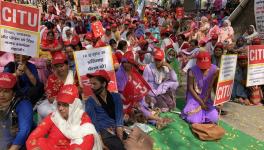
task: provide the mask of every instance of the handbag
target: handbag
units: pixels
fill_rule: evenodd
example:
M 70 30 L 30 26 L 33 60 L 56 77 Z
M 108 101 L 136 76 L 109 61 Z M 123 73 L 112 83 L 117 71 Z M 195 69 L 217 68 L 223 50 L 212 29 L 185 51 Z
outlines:
M 153 141 L 151 137 L 144 132 L 139 128 L 138 127 L 134 127 L 128 137 L 124 142 L 124 143 L 126 150 L 152 150 L 153 148 Z
M 191 127 L 192 132 L 196 134 L 199 139 L 203 141 L 213 141 L 221 139 L 225 134 L 225 130 L 221 127 L 215 124 L 192 124 Z

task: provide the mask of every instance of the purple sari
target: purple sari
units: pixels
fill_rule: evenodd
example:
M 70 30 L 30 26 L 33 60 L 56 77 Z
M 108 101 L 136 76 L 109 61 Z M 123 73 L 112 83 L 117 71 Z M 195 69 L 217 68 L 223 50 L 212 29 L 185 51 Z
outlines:
M 185 106 L 182 112 L 182 118 L 188 122 L 192 124 L 193 123 L 216 123 L 218 120 L 218 113 L 216 109 L 213 105 L 213 102 L 210 97 L 206 102 L 205 104 L 207 105 L 209 109 L 205 110 L 201 109 L 201 106 L 198 101 L 197 101 L 189 90 L 187 90 L 187 101 Z M 211 67 L 208 73 L 205 77 L 202 72 L 198 67 L 197 65 L 196 65 L 189 70 L 193 73 L 195 79 L 194 84 L 198 86 L 194 87 L 196 89 L 200 89 L 200 91 L 195 90 L 202 100 L 203 99 L 205 98 L 207 90 L 209 87 L 209 85 L 212 81 L 213 77 L 217 70 L 217 68 L 215 65 L 211 65 Z

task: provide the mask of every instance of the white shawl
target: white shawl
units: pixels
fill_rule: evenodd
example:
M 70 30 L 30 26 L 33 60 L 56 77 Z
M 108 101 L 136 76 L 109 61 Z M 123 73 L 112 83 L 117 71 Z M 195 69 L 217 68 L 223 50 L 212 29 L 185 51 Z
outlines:
M 102 144 L 99 136 L 95 129 L 94 125 L 90 123 L 85 123 L 81 125 L 82 117 L 85 112 L 84 113 L 84 108 L 82 103 L 80 99 L 76 98 L 73 103 L 69 105 L 69 115 L 68 120 L 63 119 L 60 114 L 58 110 L 58 109 L 54 112 L 52 113 L 51 118 L 51 119 L 56 126 L 63 134 L 65 136 L 71 141 L 70 145 L 74 144 L 78 144 L 79 145 L 83 143 L 83 138 L 88 135 L 93 134 L 94 138 L 94 143 L 93 150 L 102 150 Z

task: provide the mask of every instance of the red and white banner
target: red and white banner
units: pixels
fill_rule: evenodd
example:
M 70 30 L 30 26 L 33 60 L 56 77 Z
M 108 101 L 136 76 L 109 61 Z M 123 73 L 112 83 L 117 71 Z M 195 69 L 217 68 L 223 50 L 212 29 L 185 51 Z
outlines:
M 261 38 L 264 39 L 264 0 L 255 0 L 254 5 L 255 18 L 256 28 Z
M 177 19 L 181 19 L 184 18 L 184 8 L 182 7 L 177 7 L 176 10 L 176 17 Z
M 74 52 L 75 61 L 77 73 L 79 78 L 80 85 L 82 85 L 83 89 L 84 97 L 88 97 L 88 96 L 92 95 L 92 91 L 90 87 L 89 79 L 86 75 L 89 73 L 93 73 L 97 70 L 106 70 L 111 80 L 108 85 L 108 90 L 112 92 L 117 92 L 117 86 L 116 81 L 115 72 L 113 64 L 112 53 L 111 48 L 112 47 L 108 46 L 107 47 L 93 48 L 93 49 L 78 51 Z
M 34 57 L 38 57 L 39 49 L 40 37 L 39 39 L 40 17 L 40 10 L 36 8 L 31 7 L 3 1 L 0 1 L 0 36 L 1 34 L 0 41 L 0 51 L 3 51 L 18 54 L 26 55 Z
M 137 72 L 136 71 L 132 71 L 131 76 L 130 76 L 128 81 L 123 92 L 123 95 L 125 99 L 124 102 L 124 110 L 128 113 L 131 109 L 135 103 L 143 99 L 144 95 L 145 97 L 151 89 L 151 88 L 141 75 Z
M 94 35 L 95 37 L 96 38 L 104 35 L 104 30 L 101 22 L 99 21 L 95 21 L 97 22 L 92 23 L 91 27 Z
M 91 0 L 80 0 L 80 4 L 81 10 L 82 13 L 86 13 L 90 12 L 90 10 Z
M 263 85 L 264 83 L 264 45 L 251 45 L 253 46 L 248 46 L 248 60 L 247 85 L 248 86 Z
M 237 55 L 223 55 L 221 58 L 220 72 L 219 75 L 216 92 L 214 102 L 214 106 L 221 104 L 222 104 L 229 101 L 231 97 L 234 81 L 236 69 L 237 59 Z

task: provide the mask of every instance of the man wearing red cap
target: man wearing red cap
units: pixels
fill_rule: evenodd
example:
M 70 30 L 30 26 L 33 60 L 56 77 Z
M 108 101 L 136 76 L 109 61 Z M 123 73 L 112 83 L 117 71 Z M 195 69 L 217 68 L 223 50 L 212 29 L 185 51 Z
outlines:
M 149 93 L 148 96 L 152 99 L 153 99 L 154 106 L 159 108 L 163 110 L 161 111 L 166 111 L 174 109 L 176 105 L 175 99 L 175 91 L 177 88 L 179 84 L 177 80 L 177 76 L 175 72 L 171 67 L 169 64 L 164 61 L 165 55 L 163 51 L 161 50 L 156 50 L 154 53 L 154 63 L 152 63 L 146 66 L 144 71 L 143 74 L 144 79 L 147 81 L 152 89 Z
M 205 51 L 201 51 L 197 56 L 197 58 L 196 65 L 191 68 L 188 72 L 187 95 L 187 102 L 182 112 L 182 118 L 186 120 L 187 122 L 191 124 L 196 123 L 217 123 L 218 119 L 218 113 L 216 109 L 213 105 L 213 101 L 211 99 L 211 91 L 218 75 L 218 68 L 214 65 L 211 64 L 211 57 L 209 52 Z
M 95 126 L 96 130 L 100 133 L 104 146 L 111 150 L 125 150 L 122 142 L 123 138 L 123 110 L 122 99 L 118 93 L 110 93 L 107 89 L 108 83 L 110 82 L 110 78 L 108 74 L 105 70 L 98 70 L 93 73 L 86 75 L 89 77 L 92 90 L 93 90 L 94 96 L 89 97 L 85 105 L 85 110 L 91 118 L 92 122 Z
M 44 100 L 38 107 L 38 112 L 41 118 L 42 118 L 46 117 L 49 113 L 53 112 L 55 108 L 54 105 L 54 100 L 60 90 L 63 85 L 69 84 L 73 84 L 77 83 L 75 80 L 74 75 L 72 70 L 69 70 L 68 63 L 66 56 L 64 53 L 59 53 L 55 55 L 52 60 L 52 64 L 54 71 L 54 73 L 49 76 L 47 81 L 46 83 L 45 90 L 47 98 L 47 100 Z
M 81 101 L 78 97 L 79 97 L 78 88 L 74 85 L 64 85 L 61 89 L 56 98 L 57 103 L 56 106 L 57 106 L 56 111 L 51 114 L 45 118 L 41 124 L 32 132 L 27 141 L 27 149 L 54 150 L 101 150 L 102 148 L 100 138 L 92 124 L 90 119 L 83 109 L 83 105 Z M 48 138 L 44 137 L 48 135 Z
M 13 74 L 9 73 L 0 73 L 0 143 L 1 149 L 5 150 L 9 149 L 10 150 L 18 150 L 23 147 L 30 132 L 33 124 L 33 112 L 32 105 L 29 100 L 23 97 L 20 97 L 16 92 L 16 78 Z
M 218 40 L 218 35 L 217 34 L 213 34 L 211 37 L 211 38 L 206 44 L 206 50 L 208 50 L 210 52 L 211 56 L 214 54 L 214 50 L 217 42 Z

